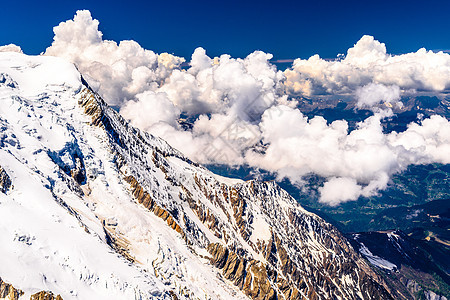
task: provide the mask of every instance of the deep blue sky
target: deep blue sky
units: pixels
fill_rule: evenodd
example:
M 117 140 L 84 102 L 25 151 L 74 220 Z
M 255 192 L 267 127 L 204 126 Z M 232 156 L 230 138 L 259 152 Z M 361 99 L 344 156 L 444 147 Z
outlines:
M 160 52 L 167 52 L 189 57 L 196 47 L 203 46 L 211 56 L 227 53 L 235 57 L 243 57 L 255 50 L 261 50 L 274 54 L 276 59 L 294 58 L 298 57 L 305 58 L 317 53 L 322 57 L 331 58 L 351 47 L 364 34 L 369 34 L 386 44 L 389 52 L 395 54 L 415 51 L 421 47 L 429 49 L 450 49 L 450 1 L 368 1 L 364 0 L 354 1 L 269 1 L 263 0 L 242 2 L 238 1 L 136 1 L 34 1 L 9 1 L 2 3 L 0 11 L 0 44 L 14 43 L 20 45 L 26 54 L 38 54 L 51 44 L 53 36 L 53 27 L 61 22 L 72 18 L 77 9 L 89 9 L 94 17 L 100 21 L 100 28 L 105 38 L 117 41 L 128 39 L 136 40 L 145 48 Z

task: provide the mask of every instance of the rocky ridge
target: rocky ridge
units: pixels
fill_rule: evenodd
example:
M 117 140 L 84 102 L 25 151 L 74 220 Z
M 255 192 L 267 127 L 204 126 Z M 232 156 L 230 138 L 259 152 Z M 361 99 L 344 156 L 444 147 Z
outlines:
M 358 255 L 336 229 L 315 215 L 304 210 L 284 191 L 273 182 L 248 181 L 230 185 L 221 182 L 206 170 L 192 162 L 160 140 L 133 128 L 114 111 L 108 107 L 101 98 L 86 87 L 79 103 L 92 118 L 92 125 L 104 128 L 110 137 L 116 164 L 130 186 L 133 195 L 138 202 L 162 219 L 183 238 L 188 245 L 206 248 L 211 256 L 208 260 L 216 267 L 222 271 L 222 275 L 254 299 L 300 299 L 304 298 L 315 299 L 334 297 L 345 299 L 370 299 L 374 297 L 389 298 L 389 293 L 376 280 L 382 281 Z M 158 168 L 165 178 L 162 182 L 147 176 L 143 169 L 149 170 Z M 262 225 L 271 232 L 267 239 L 259 239 L 256 225 Z M 183 166 L 182 173 L 177 165 L 181 162 Z M 173 191 L 177 193 L 161 193 L 161 191 Z M 255 225 L 255 218 L 262 218 Z M 186 210 L 192 210 L 194 216 Z M 134 153 L 131 157 L 126 153 Z M 206 233 L 202 227 L 210 231 Z

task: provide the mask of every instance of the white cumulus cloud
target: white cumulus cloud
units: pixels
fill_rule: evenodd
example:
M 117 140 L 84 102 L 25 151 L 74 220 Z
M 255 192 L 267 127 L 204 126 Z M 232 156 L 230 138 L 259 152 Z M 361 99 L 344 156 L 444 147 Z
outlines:
M 450 122 L 443 117 L 436 115 L 419 123 L 411 123 L 406 131 L 399 133 L 395 132 L 385 134 L 381 125 L 382 114 L 376 114 L 359 123 L 357 128 L 349 133 L 347 121 L 340 120 L 327 124 L 326 120 L 318 116 L 308 120 L 299 110 L 283 106 L 269 108 L 264 114 L 260 125 L 263 141 L 268 145 L 263 153 L 250 150 L 246 156 L 246 163 L 274 172 L 281 178 L 287 177 L 293 182 L 301 183 L 303 176 L 313 173 L 329 178 L 321 190 L 321 201 L 334 205 L 343 202 L 356 199 L 360 196 L 371 196 L 376 194 L 378 190 L 386 188 L 392 174 L 405 170 L 408 165 L 413 164 L 439 163 L 450 164 Z M 340 182 L 342 186 L 338 189 Z
M 46 50 L 45 55 L 50 55 L 63 57 L 74 63 L 82 73 L 87 75 L 99 82 L 99 91 L 111 105 L 121 105 L 128 100 L 132 99 L 139 93 L 157 88 L 160 83 L 176 68 L 182 63 L 185 59 L 165 53 L 158 55 L 152 51 L 144 49 L 136 41 L 121 41 L 118 45 L 116 42 L 102 39 L 102 34 L 98 29 L 99 21 L 92 18 L 90 12 L 86 10 L 81 10 L 76 13 L 73 20 L 62 22 L 54 28 L 54 40 L 51 46 Z
M 204 163 L 221 163 L 235 165 L 244 163 L 243 151 L 257 143 L 260 136 L 259 128 L 257 124 L 264 111 L 273 105 L 282 103 L 289 104 L 286 97 L 281 95 L 281 83 L 284 77 L 281 71 L 277 71 L 275 67 L 268 62 L 273 56 L 257 50 L 243 59 L 223 55 L 213 59 L 207 56 L 206 51 L 198 47 L 192 55 L 190 66 L 187 70 L 176 69 L 155 92 L 164 93 L 179 113 L 171 115 L 176 119 L 181 113 L 192 121 L 192 129 L 187 131 L 166 119 L 164 124 L 156 124 L 155 119 L 142 117 L 136 118 L 134 112 L 138 115 L 143 115 L 137 109 L 141 107 L 148 107 L 157 111 L 161 110 L 157 106 L 145 104 L 147 98 L 136 95 L 137 99 L 121 108 L 121 113 L 135 125 L 164 138 L 175 147 L 183 150 L 191 159 Z M 166 115 L 163 113 L 155 115 Z
M 357 198 L 361 195 L 362 191 L 361 187 L 354 178 L 337 178 L 333 177 L 326 182 L 323 187 L 319 188 L 321 195 L 320 201 L 332 205 L 337 205 L 341 203 L 353 200 Z
M 443 52 L 434 52 L 421 48 L 416 52 L 399 55 L 392 55 L 387 53 L 386 46 L 373 38 L 374 37 L 365 35 L 352 48 L 348 49 L 347 54 L 344 59 L 331 61 L 323 59 L 316 54 L 308 59 L 296 59 L 291 68 L 284 72 L 287 78 L 286 87 L 290 93 L 309 96 L 328 94 L 351 94 L 359 87 L 372 83 L 381 84 L 390 86 L 394 85 L 404 90 L 444 91 L 450 89 L 450 55 Z
M 382 84 L 371 83 L 357 89 L 355 93 L 357 100 L 357 106 L 361 108 L 367 107 L 371 108 L 376 105 L 383 102 L 392 106 L 393 104 L 398 105 L 400 98 L 400 89 L 397 85 L 386 86 Z
M 23 53 L 21 47 L 14 44 L 10 44 L 6 45 L 0 46 L 0 52 L 12 52 Z
M 393 114 L 390 107 L 401 105 L 400 96 L 413 90 L 446 91 L 450 88 L 450 55 L 442 52 L 435 53 L 421 49 L 413 53 L 393 55 L 387 53 L 386 46 L 370 36 L 363 36 L 342 58 L 330 61 L 315 55 L 306 60 L 297 58 L 290 69 L 282 72 L 269 62 L 273 55 L 257 50 L 244 58 L 234 58 L 226 54 L 211 59 L 204 48 L 197 48 L 193 53 L 187 69 L 180 68 L 185 59 L 166 53 L 158 54 L 143 48 L 135 41 L 123 41 L 118 44 L 113 41 L 103 40 L 98 21 L 93 19 L 89 11 L 77 11 L 74 19 L 63 22 L 54 28 L 54 41 L 44 54 L 63 57 L 75 64 L 88 81 L 104 98 L 109 104 L 117 106 L 121 114 L 139 128 L 162 137 L 193 160 L 203 163 L 218 163 L 232 165 L 246 164 L 276 173 L 279 178 L 287 178 L 301 184 L 304 176 L 313 173 L 326 178 L 325 184 L 319 188 L 320 200 L 333 206 L 363 196 L 370 196 L 387 187 L 392 174 L 403 171 L 409 164 L 450 163 L 450 123 L 445 117 L 435 116 L 409 125 L 405 132 L 384 134 L 380 120 Z M 357 107 L 371 109 L 375 114 L 359 123 L 355 130 L 350 131 L 347 121 L 339 120 L 329 123 L 319 116 L 309 119 L 296 108 L 296 95 L 312 97 L 325 94 L 344 95 L 355 99 Z M 11 45 L 0 47 L 0 51 L 20 51 L 20 47 Z

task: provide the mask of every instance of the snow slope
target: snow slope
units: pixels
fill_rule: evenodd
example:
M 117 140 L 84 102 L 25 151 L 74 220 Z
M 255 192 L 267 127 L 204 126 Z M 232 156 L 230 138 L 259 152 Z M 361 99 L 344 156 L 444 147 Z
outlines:
M 135 129 L 91 91 L 73 65 L 55 57 L 29 56 L 17 53 L 0 53 L 0 165 L 11 179 L 13 187 L 0 195 L 0 277 L 25 292 L 23 299 L 38 291 L 49 290 L 65 299 L 160 299 L 176 297 L 180 299 L 295 299 L 307 298 L 366 299 L 390 296 L 380 280 L 335 228 L 302 208 L 284 191 L 273 182 L 242 181 L 220 177 L 189 160 L 162 140 Z
M 0 275 L 25 292 L 25 299 L 31 293 L 41 290 L 51 290 L 66 299 L 87 299 L 92 298 L 105 299 L 134 298 L 136 294 L 145 297 L 162 297 L 166 290 L 163 283 L 148 275 L 140 268 L 130 264 L 107 245 L 101 223 L 81 193 L 71 188 L 72 181 L 51 158 L 54 153 L 61 154 L 61 163 L 71 165 L 71 151 L 94 151 L 87 143 L 82 128 L 89 129 L 86 125 L 87 118 L 83 116 L 74 98 L 82 87 L 79 75 L 74 66 L 60 59 L 51 57 L 30 57 L 15 53 L 2 53 L 0 57 L 1 72 L 16 82 L 14 88 L 2 85 L 0 89 L 0 163 L 12 179 L 14 188 L 6 194 L 0 194 L 0 220 L 1 240 L 0 254 L 2 266 Z M 79 126 L 80 132 L 75 132 L 74 126 Z M 97 158 L 92 165 L 101 163 Z

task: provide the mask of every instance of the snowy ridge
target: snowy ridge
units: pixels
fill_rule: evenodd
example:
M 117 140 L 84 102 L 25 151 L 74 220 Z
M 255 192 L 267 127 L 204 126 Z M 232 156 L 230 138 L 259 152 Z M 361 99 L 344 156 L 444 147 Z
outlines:
M 85 156 L 90 155 L 92 150 L 82 136 L 83 132 L 75 133 L 75 126 L 82 128 L 85 121 L 74 98 L 81 90 L 81 83 L 74 66 L 59 59 L 48 57 L 29 57 L 19 54 L 6 53 L 1 55 L 1 69 L 17 82 L 17 87 L 2 86 L 0 90 L 1 107 L 0 112 L 0 163 L 12 180 L 14 188 L 5 194 L 0 193 L 0 227 L 2 231 L 0 254 L 3 265 L 0 276 L 25 292 L 24 299 L 29 298 L 30 294 L 40 290 L 51 290 L 66 299 L 76 298 L 85 299 L 95 297 L 99 299 L 110 299 L 118 295 L 128 298 L 139 296 L 146 298 L 157 297 L 164 298 L 165 289 L 162 283 L 146 275 L 136 266 L 129 265 L 127 261 L 112 251 L 105 241 L 102 225 L 88 205 L 73 179 L 63 172 L 58 164 L 52 161 L 52 153 L 60 153 L 60 164 L 67 164 L 70 168 L 72 153 L 76 145 Z M 45 74 L 54 75 L 50 78 L 45 78 Z M 48 70 L 49 66 L 58 70 Z M 101 163 L 97 160 L 92 164 Z
M 335 228 L 302 208 L 274 182 L 243 182 L 218 177 L 185 157 L 162 140 L 134 128 L 89 88 L 73 65 L 53 57 L 33 57 L 15 53 L 0 53 L 0 159 L 0 165 L 10 177 L 14 188 L 0 194 L 0 237 L 1 277 L 25 292 L 24 299 L 36 291 L 49 290 L 65 299 L 159 299 L 176 297 L 180 299 L 328 299 L 332 296 L 338 299 L 366 299 L 390 296 L 379 279 Z

